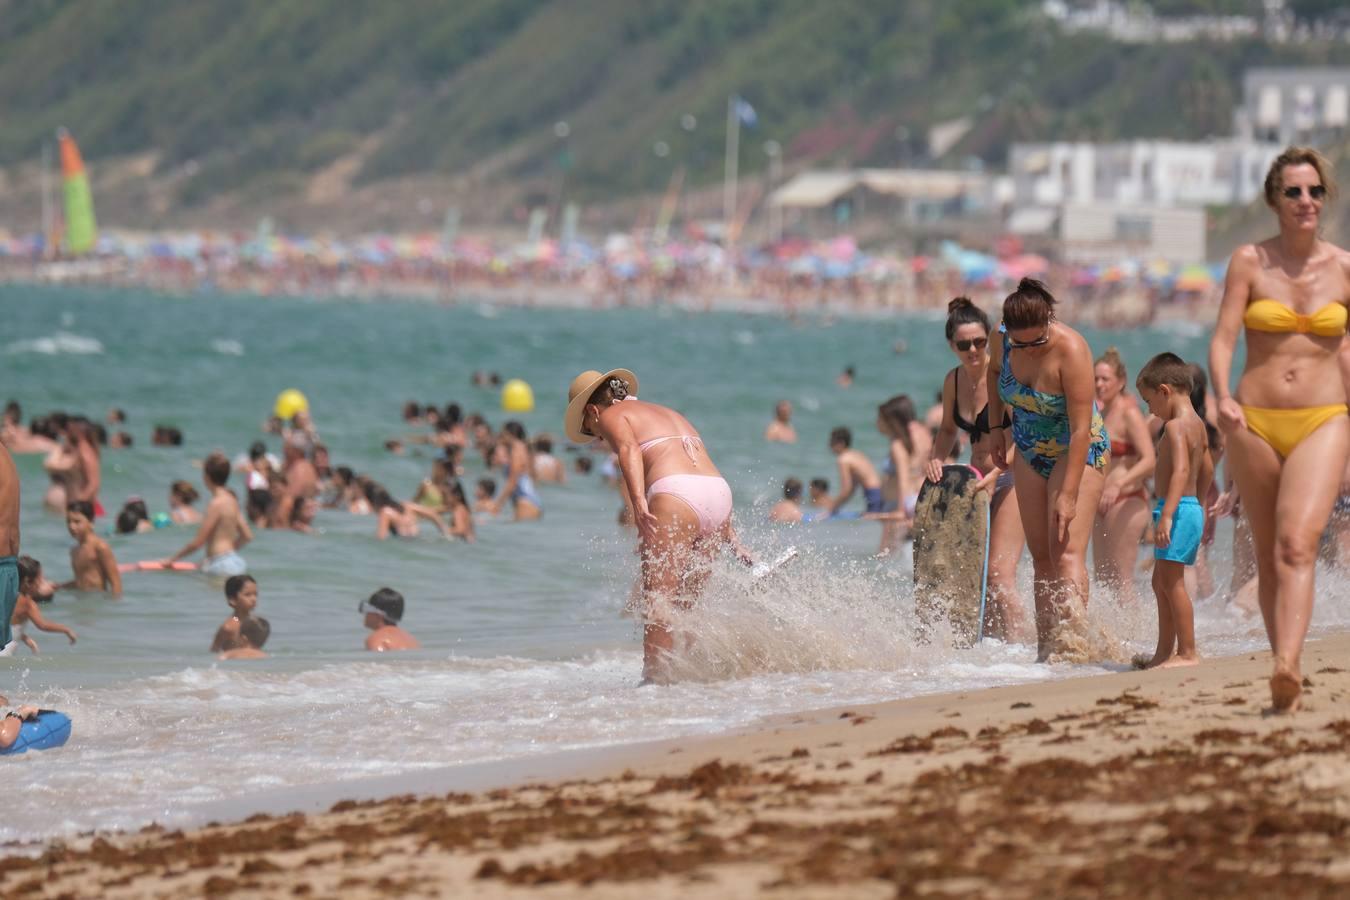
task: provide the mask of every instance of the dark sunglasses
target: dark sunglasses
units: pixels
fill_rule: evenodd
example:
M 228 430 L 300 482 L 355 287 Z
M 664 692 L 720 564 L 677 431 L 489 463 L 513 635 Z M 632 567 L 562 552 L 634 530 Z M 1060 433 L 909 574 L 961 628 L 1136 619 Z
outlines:
M 1011 349 L 1022 349 L 1038 347 L 1046 344 L 1051 340 L 1050 327 L 1047 325 L 1045 333 L 1040 338 L 1025 342 L 1017 341 L 1008 335 L 1008 343 Z
M 982 350 L 988 345 L 988 338 L 979 338 L 977 339 L 966 339 L 953 341 L 953 344 L 959 352 L 967 352 L 973 348 L 978 350 Z
M 1318 184 L 1305 188 L 1298 186 L 1290 186 L 1283 189 L 1282 193 L 1285 198 L 1293 200 L 1299 199 L 1305 192 L 1310 199 L 1320 201 L 1326 197 L 1327 191 L 1326 186 Z

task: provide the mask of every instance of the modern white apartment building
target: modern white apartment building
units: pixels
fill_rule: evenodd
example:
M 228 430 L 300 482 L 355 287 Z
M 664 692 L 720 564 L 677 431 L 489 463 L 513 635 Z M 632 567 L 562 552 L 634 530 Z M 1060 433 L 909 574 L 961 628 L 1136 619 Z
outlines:
M 1099 144 L 1083 142 L 1014 144 L 1010 152 L 1009 167 L 1015 205 L 1050 206 L 1105 203 L 1170 207 L 1246 204 L 1260 196 L 1267 166 L 1282 148 L 1279 144 L 1240 139 L 1223 139 L 1209 142 L 1137 141 Z
M 1344 138 L 1350 123 L 1350 68 L 1297 67 L 1293 68 L 1257 68 L 1246 70 L 1243 81 L 1243 103 L 1235 112 L 1235 134 L 1239 137 L 1276 143 L 1282 147 L 1292 144 L 1323 146 Z

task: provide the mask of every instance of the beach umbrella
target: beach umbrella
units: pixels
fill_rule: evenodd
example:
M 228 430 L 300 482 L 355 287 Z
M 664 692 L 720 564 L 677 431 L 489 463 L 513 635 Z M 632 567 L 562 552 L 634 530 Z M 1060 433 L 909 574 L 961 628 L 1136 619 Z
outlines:
M 1190 265 L 1182 269 L 1175 282 L 1175 290 L 1185 292 L 1202 292 L 1211 289 L 1214 284 L 1214 280 L 1208 268 L 1202 265 Z

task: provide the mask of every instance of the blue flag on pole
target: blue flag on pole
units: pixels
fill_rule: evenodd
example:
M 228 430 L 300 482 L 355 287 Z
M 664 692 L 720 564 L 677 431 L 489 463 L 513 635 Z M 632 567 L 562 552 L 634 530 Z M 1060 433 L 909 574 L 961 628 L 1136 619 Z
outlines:
M 734 100 L 734 111 L 737 118 L 744 127 L 753 128 L 757 125 L 757 113 L 751 104 L 737 95 Z

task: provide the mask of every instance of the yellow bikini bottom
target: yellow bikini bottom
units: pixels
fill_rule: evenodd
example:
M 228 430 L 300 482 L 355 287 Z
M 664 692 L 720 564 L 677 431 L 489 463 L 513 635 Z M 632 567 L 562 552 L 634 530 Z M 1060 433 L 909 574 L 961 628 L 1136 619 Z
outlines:
M 1286 409 L 1272 409 L 1242 406 L 1249 430 L 1267 443 L 1283 458 L 1287 458 L 1297 445 L 1328 421 L 1337 416 L 1346 416 L 1349 411 L 1345 403 L 1323 406 Z

